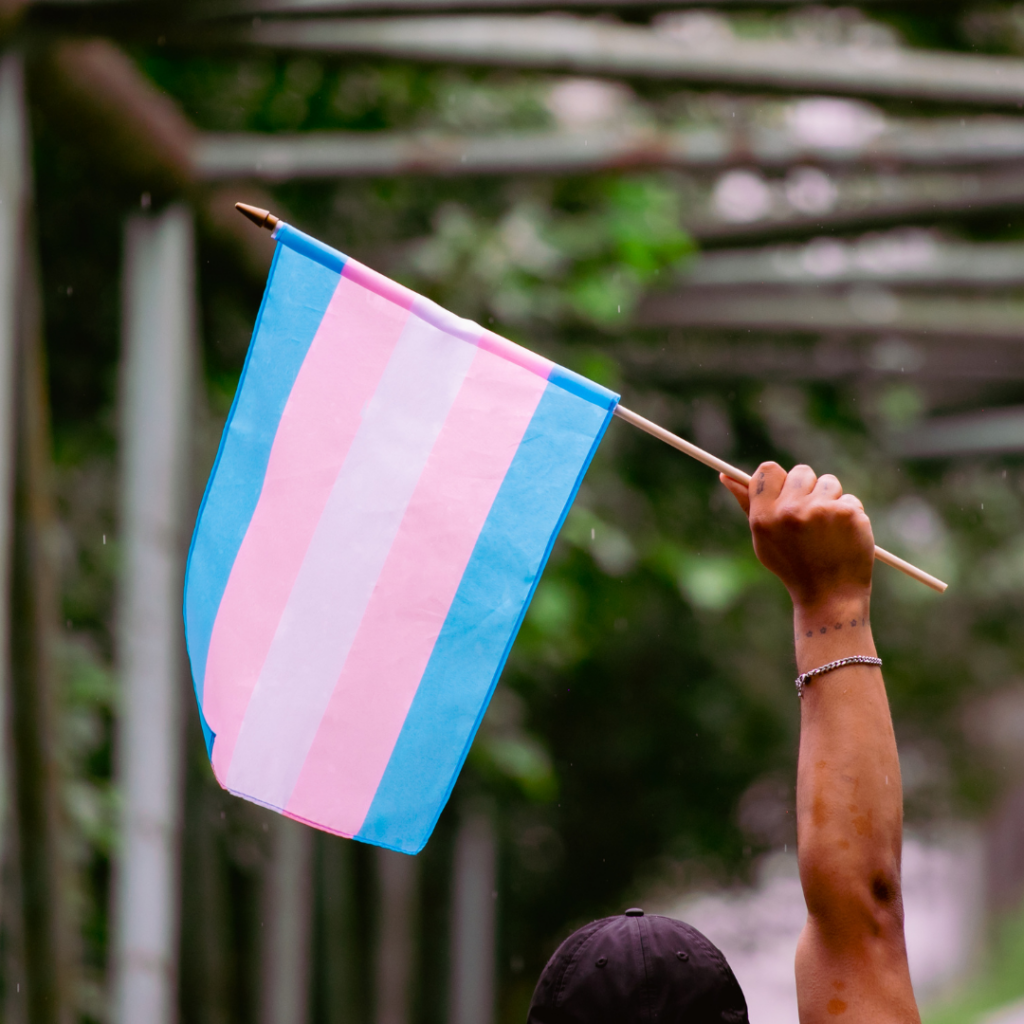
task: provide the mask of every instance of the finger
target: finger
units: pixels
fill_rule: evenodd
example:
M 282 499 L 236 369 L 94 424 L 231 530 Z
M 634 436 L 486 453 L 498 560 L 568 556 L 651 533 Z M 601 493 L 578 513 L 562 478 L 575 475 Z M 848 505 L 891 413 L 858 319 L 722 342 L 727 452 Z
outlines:
M 787 498 L 805 496 L 811 493 L 815 486 L 817 478 L 813 470 L 807 465 L 800 464 L 792 468 L 787 475 L 780 497 Z
M 817 481 L 811 493 L 814 498 L 819 499 L 838 500 L 843 494 L 843 488 L 838 478 L 831 474 L 823 474 Z
M 728 477 L 724 474 L 720 474 L 720 480 L 725 487 L 733 494 L 739 504 L 745 515 L 749 516 L 750 502 L 749 487 L 742 484 Z
M 837 504 L 849 507 L 862 513 L 866 511 L 859 498 L 852 494 L 844 494 L 837 500 Z
M 786 473 L 777 463 L 771 462 L 761 463 L 751 480 L 750 487 L 750 508 L 765 507 L 773 503 L 777 500 L 786 480 Z

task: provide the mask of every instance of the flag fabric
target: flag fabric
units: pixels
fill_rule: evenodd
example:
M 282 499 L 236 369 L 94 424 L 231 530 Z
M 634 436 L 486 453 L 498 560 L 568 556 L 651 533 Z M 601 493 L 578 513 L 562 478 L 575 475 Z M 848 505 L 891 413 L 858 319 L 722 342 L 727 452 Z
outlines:
M 457 778 L 565 515 L 619 399 L 614 393 L 452 313 L 282 222 L 276 229 L 277 249 L 252 340 L 196 524 L 187 566 L 184 600 L 186 640 L 207 747 L 218 782 L 233 793 L 325 830 L 412 854 L 424 846 Z

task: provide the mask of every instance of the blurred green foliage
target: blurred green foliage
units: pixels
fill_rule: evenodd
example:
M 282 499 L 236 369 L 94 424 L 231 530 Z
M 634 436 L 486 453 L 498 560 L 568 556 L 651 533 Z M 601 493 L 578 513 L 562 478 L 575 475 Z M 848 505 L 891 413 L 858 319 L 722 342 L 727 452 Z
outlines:
M 680 206 L 677 193 L 656 176 L 600 179 L 572 214 L 550 207 L 536 195 L 514 202 L 497 223 L 479 216 L 461 203 L 447 203 L 434 216 L 434 233 L 412 251 L 408 274 L 424 292 L 438 294 L 468 315 L 514 325 L 527 325 L 538 320 L 557 324 L 573 318 L 608 328 L 626 322 L 643 290 L 663 272 L 677 268 L 694 247 L 680 225 Z

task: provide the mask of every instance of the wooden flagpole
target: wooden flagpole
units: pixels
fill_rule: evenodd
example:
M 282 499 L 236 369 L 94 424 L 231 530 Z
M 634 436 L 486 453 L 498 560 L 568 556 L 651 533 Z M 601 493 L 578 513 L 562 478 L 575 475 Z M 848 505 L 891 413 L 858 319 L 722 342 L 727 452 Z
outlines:
M 746 473 L 632 411 L 617 404 L 614 415 L 723 474 L 745 485 L 749 484 L 751 477 Z M 875 559 L 903 572 L 912 578 L 941 593 L 948 589 L 946 583 L 876 545 Z M 268 211 L 241 203 L 235 203 L 236 209 L 258 226 L 273 230 L 280 220 Z
M 748 486 L 751 479 L 750 475 L 698 447 L 632 411 L 618 405 L 613 412 L 618 417 L 734 480 Z M 901 571 L 929 587 L 941 593 L 948 589 L 946 583 L 876 545 L 875 550 L 875 559 Z

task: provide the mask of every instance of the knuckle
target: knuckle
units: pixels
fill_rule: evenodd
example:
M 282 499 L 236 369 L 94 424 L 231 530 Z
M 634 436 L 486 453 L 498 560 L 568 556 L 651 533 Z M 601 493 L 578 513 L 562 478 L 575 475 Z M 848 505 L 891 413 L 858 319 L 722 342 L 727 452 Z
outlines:
M 833 521 L 833 511 L 817 502 L 808 509 L 805 520 L 807 525 L 817 528 L 828 525 L 829 522 Z
M 793 502 L 787 502 L 782 504 L 777 508 L 776 517 L 780 525 L 789 528 L 804 525 L 807 515 L 807 509 L 800 504 Z
M 752 512 L 750 516 L 750 527 L 754 536 L 760 538 L 766 537 L 774 533 L 778 526 L 778 519 L 777 515 L 767 514 L 763 512 Z

